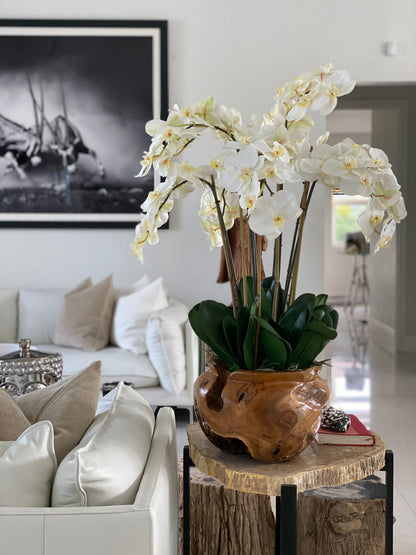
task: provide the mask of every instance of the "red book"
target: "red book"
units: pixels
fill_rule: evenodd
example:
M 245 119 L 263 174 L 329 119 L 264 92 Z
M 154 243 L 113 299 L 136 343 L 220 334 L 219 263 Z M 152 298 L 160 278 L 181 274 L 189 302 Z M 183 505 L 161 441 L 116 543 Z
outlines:
M 351 424 L 349 429 L 345 432 L 338 432 L 328 428 L 320 427 L 317 434 L 316 439 L 319 444 L 354 446 L 362 446 L 360 445 L 369 446 L 374 445 L 375 441 L 374 434 L 369 430 L 365 426 L 355 415 L 350 414 Z

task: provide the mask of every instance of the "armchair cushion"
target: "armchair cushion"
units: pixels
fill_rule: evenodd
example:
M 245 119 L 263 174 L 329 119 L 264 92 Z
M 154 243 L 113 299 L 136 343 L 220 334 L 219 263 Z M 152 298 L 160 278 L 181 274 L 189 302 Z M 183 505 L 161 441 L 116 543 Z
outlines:
M 0 440 L 0 507 L 44 507 L 49 505 L 51 489 L 56 469 L 56 461 L 53 437 L 53 428 L 51 422 L 43 421 L 35 424 L 26 429 L 15 441 L 5 442 Z
M 133 504 L 146 463 L 151 442 L 155 421 L 153 411 L 147 402 L 132 388 L 120 383 L 118 387 L 103 398 L 99 403 L 95 419 L 75 449 L 68 454 L 58 467 L 54 483 L 52 497 L 52 507 L 72 507 L 118 505 Z

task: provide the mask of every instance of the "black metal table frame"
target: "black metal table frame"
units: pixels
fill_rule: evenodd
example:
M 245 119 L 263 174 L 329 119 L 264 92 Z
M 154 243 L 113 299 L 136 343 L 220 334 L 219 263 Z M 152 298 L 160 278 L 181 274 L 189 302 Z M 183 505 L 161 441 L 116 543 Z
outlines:
M 281 485 L 281 493 L 280 497 L 276 497 L 276 544 L 275 551 L 276 555 L 296 555 L 297 551 L 297 484 Z M 394 468 L 393 457 L 393 452 L 390 450 L 386 450 L 385 457 L 385 465 L 381 470 L 386 472 L 386 497 L 385 530 L 385 551 L 386 555 L 393 555 L 393 472 Z M 189 454 L 189 446 L 185 445 L 183 451 L 183 555 L 190 555 L 190 467 L 195 466 Z

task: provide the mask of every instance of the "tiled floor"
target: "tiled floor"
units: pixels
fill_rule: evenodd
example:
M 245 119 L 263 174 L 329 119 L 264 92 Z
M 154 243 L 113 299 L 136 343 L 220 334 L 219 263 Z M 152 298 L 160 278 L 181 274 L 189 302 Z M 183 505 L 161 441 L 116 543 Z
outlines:
M 341 308 L 338 338 L 326 350 L 325 356 L 332 358 L 332 405 L 350 413 L 354 413 L 361 418 L 366 425 L 382 437 L 388 448 L 393 451 L 395 467 L 394 513 L 396 520 L 394 527 L 394 555 L 416 555 L 416 356 L 402 355 L 394 357 L 370 342 L 366 341 L 367 325 L 361 321 L 359 309 L 354 313 L 353 326 Z M 185 415 L 178 415 L 178 450 L 182 453 L 182 447 L 186 442 Z

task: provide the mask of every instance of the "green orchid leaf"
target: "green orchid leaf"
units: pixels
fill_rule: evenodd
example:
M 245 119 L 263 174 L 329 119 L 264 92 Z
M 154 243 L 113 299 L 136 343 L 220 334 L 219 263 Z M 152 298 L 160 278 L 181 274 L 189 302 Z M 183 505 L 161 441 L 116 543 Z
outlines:
M 290 364 L 296 364 L 300 370 L 309 367 L 314 361 L 318 355 L 322 350 L 324 346 L 324 342 L 321 335 L 311 332 L 305 332 L 302 336 L 295 350 L 294 350 L 290 359 Z
M 304 369 L 310 367 L 314 362 L 319 354 L 324 348 L 325 344 L 322 340 L 319 335 L 315 334 L 308 334 L 307 332 L 306 336 L 307 342 L 305 348 L 299 356 L 298 361 L 298 365 L 299 369 Z
M 279 322 L 283 327 L 289 331 L 293 330 L 296 321 L 299 317 L 300 314 L 304 313 L 304 315 L 298 323 L 297 328 L 301 328 L 300 324 L 302 320 L 306 323 L 307 318 L 314 308 L 315 296 L 307 293 L 302 295 L 296 299 L 283 315 Z
M 315 308 L 326 305 L 328 295 L 324 294 L 320 294 L 315 297 Z
M 260 331 L 260 340 L 265 354 L 269 362 L 281 370 L 285 369 L 287 360 L 287 352 L 284 341 L 276 335 L 272 327 L 273 333 L 263 327 Z
M 337 336 L 336 330 L 327 326 L 323 322 L 313 321 L 307 324 L 304 331 L 310 331 L 321 335 L 324 339 L 331 340 L 335 339 Z
M 247 307 L 251 307 L 254 301 L 256 294 L 255 290 L 254 281 L 251 276 L 246 276 L 247 292 Z M 242 278 L 239 283 L 238 289 L 239 293 L 240 306 L 244 306 L 244 283 Z
M 256 368 L 255 351 L 255 338 L 256 336 L 257 324 L 254 318 L 250 317 L 248 324 L 246 336 L 244 340 L 243 347 L 244 359 L 247 369 L 252 370 Z
M 244 361 L 240 361 L 238 343 L 237 320 L 232 316 L 226 316 L 223 321 L 223 327 L 224 335 L 226 339 L 229 351 L 234 354 L 234 358 L 238 361 L 237 367 L 241 368 Z
M 312 313 L 311 316 L 313 320 L 321 321 L 324 317 L 325 316 L 325 312 L 322 308 L 315 308 Z
M 332 320 L 332 327 L 335 329 L 337 329 L 339 317 L 339 315 L 337 311 L 331 307 L 327 307 L 332 309 L 328 313 Z
M 238 364 L 238 359 L 236 360 L 234 353 L 230 351 L 222 326 L 222 322 L 225 317 L 232 314 L 232 310 L 228 307 L 220 303 L 213 301 L 203 301 L 190 310 L 189 316 L 189 320 L 192 327 L 196 334 L 216 353 L 218 357 L 226 363 L 232 365 Z
M 237 330 L 238 346 L 238 350 L 239 358 L 244 361 L 245 360 L 244 353 L 244 341 L 246 337 L 248 329 L 250 318 L 250 312 L 247 307 L 243 307 L 240 311 L 237 317 Z M 246 367 L 242 364 L 242 368 Z

